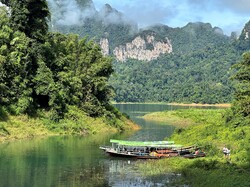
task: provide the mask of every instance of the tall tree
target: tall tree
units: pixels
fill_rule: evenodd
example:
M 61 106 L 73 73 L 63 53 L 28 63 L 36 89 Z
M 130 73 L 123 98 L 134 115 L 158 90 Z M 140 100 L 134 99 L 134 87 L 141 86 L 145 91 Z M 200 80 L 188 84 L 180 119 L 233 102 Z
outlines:
M 8 1 L 0 1 L 10 7 L 10 14 L 2 12 L 2 13 L 8 21 L 3 23 L 5 25 L 1 28 L 4 34 L 5 32 L 2 48 L 6 46 L 5 53 L 1 52 L 5 58 L 5 62 L 1 64 L 2 66 L 2 74 L 1 78 L 5 80 L 5 85 L 8 89 L 8 98 L 9 104 L 15 104 L 16 106 L 17 112 L 27 112 L 32 111 L 36 104 L 37 96 L 35 89 L 36 84 L 34 78 L 37 74 L 37 70 L 43 65 L 44 55 L 43 50 L 48 31 L 47 20 L 49 13 L 46 0 L 12 0 Z
M 7 0 L 2 0 L 0 1 L 10 7 L 11 11 L 11 18 L 10 16 L 11 24 L 12 28 L 16 28 L 15 29 L 25 33 L 28 37 L 36 40 L 40 42 L 44 42 L 44 37 L 45 37 L 48 30 L 48 26 L 47 22 L 50 15 L 48 6 L 46 0 L 13 0 L 5 1 Z
M 232 121 L 233 121 L 235 126 L 242 125 L 249 125 L 250 123 L 250 52 L 243 53 L 243 57 L 242 61 L 235 65 L 234 64 L 234 69 L 235 67 L 237 71 L 235 74 L 231 79 L 236 80 L 236 85 L 234 97 L 235 99 L 232 106 L 232 116 L 230 117 Z
M 100 47 L 85 38 L 79 39 L 77 35 L 70 35 L 54 34 L 49 42 L 51 47 L 52 56 L 47 61 L 51 61 L 48 65 L 52 72 L 55 85 L 50 93 L 50 105 L 55 109 L 59 111 L 63 111 L 67 105 L 75 105 L 81 108 L 91 115 L 93 116 L 100 115 L 109 103 L 110 96 L 112 95 L 112 90 L 107 83 L 109 77 L 113 71 L 111 59 L 103 56 Z M 44 73 L 40 74 L 44 76 Z
M 6 10 L 0 13 L 1 19 L 0 24 L 4 26 L 0 28 L 0 78 L 1 82 L 0 87 L 8 91 L 0 91 L 0 104 L 5 103 L 14 107 L 17 113 L 30 113 L 35 111 L 39 108 L 45 108 L 51 110 L 53 119 L 58 119 L 62 118 L 67 110 L 68 105 L 73 105 L 77 106 L 92 116 L 102 115 L 104 114 L 112 116 L 109 101 L 112 91 L 111 87 L 107 83 L 109 77 L 113 71 L 112 66 L 111 59 L 102 55 L 100 47 L 92 41 L 88 41 L 87 38 L 79 39 L 78 35 L 64 35 L 57 33 L 47 33 L 46 26 L 43 22 L 48 14 L 44 13 L 40 18 L 37 12 L 33 10 L 33 6 L 43 7 L 45 1 L 41 1 L 27 0 L 26 2 L 13 0 L 10 3 L 12 14 L 8 15 Z M 35 15 L 32 19 L 31 12 Z M 32 29 L 31 24 L 35 24 Z

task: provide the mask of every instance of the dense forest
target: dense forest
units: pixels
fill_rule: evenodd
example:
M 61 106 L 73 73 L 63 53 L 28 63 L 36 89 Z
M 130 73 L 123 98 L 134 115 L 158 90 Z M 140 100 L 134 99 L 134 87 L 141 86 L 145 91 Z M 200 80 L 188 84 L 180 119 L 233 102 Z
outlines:
M 113 71 L 112 64 L 112 60 L 108 57 L 104 57 L 101 52 L 100 47 L 92 41 L 85 38 L 80 38 L 76 35 L 72 34 L 67 35 L 49 32 L 48 21 L 50 14 L 46 1 L 42 0 L 34 1 L 21 1 L 14 0 L 10 1 L 0 1 L 10 8 L 1 7 L 0 12 L 0 104 L 1 110 L 7 110 L 14 114 L 23 114 L 36 115 L 41 110 L 45 110 L 49 112 L 49 117 L 55 121 L 63 118 L 70 106 L 76 106 L 81 110 L 91 117 L 104 116 L 110 120 L 120 116 L 110 103 L 113 92 L 111 88 L 108 84 L 108 79 Z
M 154 26 L 145 31 L 141 32 L 140 35 L 145 33 L 154 32 L 160 39 L 166 37 L 170 38 L 173 48 L 173 52 L 169 54 L 163 54 L 158 59 L 147 62 L 134 59 L 130 59 L 122 63 L 118 61 L 114 62 L 115 75 L 111 77 L 110 82 L 115 89 L 116 95 L 115 100 L 119 102 L 125 101 L 130 102 L 160 102 L 209 103 L 211 104 L 232 102 L 234 88 L 233 81 L 229 79 L 233 74 L 235 70 L 230 67 L 239 61 L 243 52 L 249 50 L 249 41 L 246 41 L 241 33 L 239 40 L 232 36 L 230 37 L 221 34 L 222 31 L 217 28 L 212 28 L 211 24 L 199 23 L 190 23 L 182 28 L 170 28 L 166 26 Z
M 238 60 L 237 52 L 232 48 L 229 50 L 222 47 L 215 47 L 187 54 L 175 54 L 162 56 L 155 60 L 148 62 L 133 60 L 129 60 L 125 63 L 115 62 L 114 67 L 116 74 L 109 79 L 111 84 L 115 88 L 116 94 L 115 100 L 119 102 L 125 101 L 134 102 L 147 102 L 158 101 L 163 102 L 210 103 L 210 104 L 231 102 L 232 96 L 232 83 L 229 79 L 232 72 L 229 67 Z M 226 55 L 219 55 L 223 53 Z

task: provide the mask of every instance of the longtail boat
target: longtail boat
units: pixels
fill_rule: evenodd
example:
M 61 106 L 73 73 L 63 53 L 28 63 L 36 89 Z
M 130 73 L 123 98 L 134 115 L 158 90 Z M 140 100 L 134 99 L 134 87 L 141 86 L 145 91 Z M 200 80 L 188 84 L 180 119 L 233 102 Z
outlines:
M 177 156 L 181 155 L 182 151 L 183 151 L 182 147 L 183 146 L 178 144 L 174 144 L 174 141 L 134 141 L 118 140 L 112 139 L 111 138 L 110 143 L 112 143 L 112 146 L 101 146 L 100 149 L 102 149 L 107 153 L 112 156 L 124 157 L 142 159 L 157 159 L 167 157 Z

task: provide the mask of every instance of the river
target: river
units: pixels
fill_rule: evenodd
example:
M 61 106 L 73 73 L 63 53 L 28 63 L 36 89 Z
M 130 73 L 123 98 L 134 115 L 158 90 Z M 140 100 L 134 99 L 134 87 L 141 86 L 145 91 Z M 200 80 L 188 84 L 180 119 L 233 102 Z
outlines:
M 110 135 L 82 137 L 54 137 L 40 138 L 29 140 L 22 140 L 14 142 L 6 143 L 0 145 L 0 187 L 65 187 L 77 187 L 120 186 L 164 186 L 171 181 L 172 176 L 170 175 L 160 179 L 144 179 L 137 170 L 135 163 L 140 162 L 135 160 L 111 158 L 104 153 L 99 148 L 100 145 L 109 144 L 109 139 L 112 138 L 134 140 L 160 140 L 171 135 L 175 128 L 169 124 L 161 124 L 154 122 L 145 121 L 141 116 L 150 112 L 166 110 L 174 110 L 178 108 L 188 108 L 161 104 L 116 104 L 115 106 L 123 112 L 127 113 L 133 121 L 142 126 L 142 129 L 134 133 L 130 133 Z

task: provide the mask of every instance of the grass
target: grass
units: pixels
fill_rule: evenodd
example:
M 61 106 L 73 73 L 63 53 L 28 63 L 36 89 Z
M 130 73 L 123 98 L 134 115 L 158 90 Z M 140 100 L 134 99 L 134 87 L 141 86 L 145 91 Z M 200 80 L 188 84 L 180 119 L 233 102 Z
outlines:
M 8 141 L 13 140 L 28 138 L 34 138 L 32 137 L 42 136 L 55 135 L 56 133 L 49 131 L 43 123 L 39 120 L 30 118 L 26 115 L 14 116 L 8 115 L 8 120 L 4 121 L 0 121 L 0 142 L 8 140 Z
M 143 116 L 144 119 L 150 121 L 165 122 L 169 124 L 173 125 L 179 128 L 184 128 L 194 124 L 193 120 L 185 118 L 183 118 L 179 117 L 178 112 L 179 111 L 167 111 L 163 112 L 156 112 L 147 114 Z
M 70 108 L 64 119 L 63 119 L 58 122 L 53 121 L 49 119 L 49 112 L 40 111 L 38 116 L 34 117 L 30 117 L 27 115 L 22 115 L 14 116 L 9 114 L 2 109 L 1 108 L 1 113 L 4 114 L 2 118 L 0 118 L 0 142 L 8 141 L 45 136 L 66 135 L 90 135 L 106 133 L 115 133 L 120 131 L 129 130 L 135 130 L 139 127 L 123 116 L 119 119 L 117 118 L 109 119 L 102 117 L 92 118 L 82 111 L 75 107 L 70 107 Z
M 172 135 L 171 140 L 174 140 L 176 143 L 186 145 L 198 145 L 207 153 L 207 157 L 194 159 L 175 158 L 165 159 L 154 161 L 149 161 L 139 165 L 140 171 L 146 176 L 159 176 L 165 173 L 180 173 L 182 176 L 179 181 L 175 181 L 177 184 L 172 185 L 184 184 L 188 184 L 195 187 L 202 186 L 221 186 L 225 187 L 236 186 L 248 186 L 250 182 L 250 127 L 246 126 L 235 128 L 225 123 L 224 117 L 227 111 L 226 109 L 184 109 L 182 110 L 153 113 L 145 116 L 146 119 L 161 121 L 165 121 L 177 127 L 174 134 Z M 221 149 L 225 145 L 231 149 L 231 155 L 230 159 L 224 159 Z

